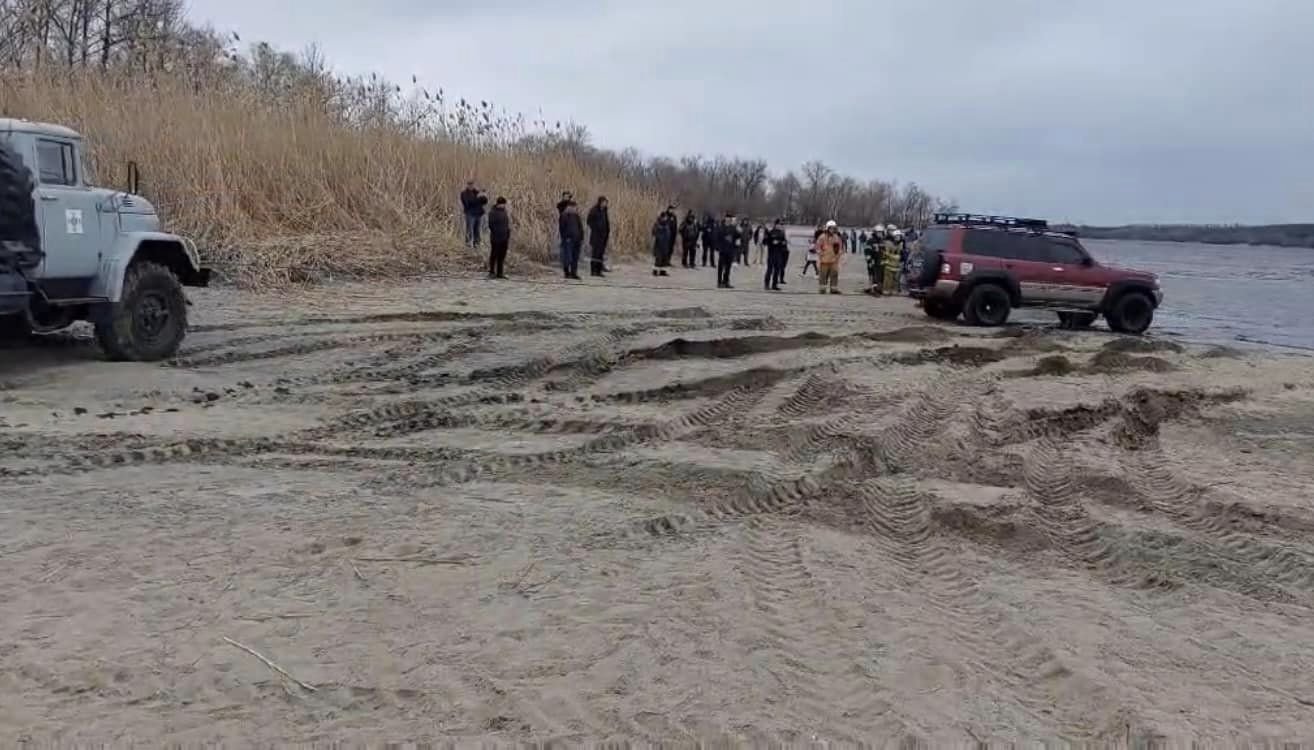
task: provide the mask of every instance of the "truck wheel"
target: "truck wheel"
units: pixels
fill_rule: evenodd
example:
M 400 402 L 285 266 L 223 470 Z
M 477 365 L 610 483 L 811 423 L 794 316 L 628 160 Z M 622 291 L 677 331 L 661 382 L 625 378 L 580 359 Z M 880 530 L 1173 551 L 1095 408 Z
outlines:
M 125 278 L 121 301 L 111 304 L 97 318 L 95 326 L 97 340 L 108 358 L 115 361 L 157 361 L 171 357 L 176 353 L 186 333 L 187 325 L 186 299 L 180 282 L 168 268 L 154 263 L 142 262 L 131 265 Z
M 0 343 L 20 343 L 28 339 L 32 333 L 24 316 L 21 312 L 16 314 L 6 315 L 0 315 Z
M 1059 312 L 1058 316 L 1060 328 L 1071 330 L 1078 330 L 1087 328 L 1092 325 L 1098 316 L 1094 313 L 1085 313 Z
M 941 300 L 929 299 L 923 300 L 923 309 L 926 315 L 937 320 L 948 321 L 953 321 L 958 317 L 961 312 L 961 308 L 953 303 Z
M 995 284 L 983 283 L 972 289 L 964 306 L 964 318 L 969 324 L 989 327 L 1002 326 L 1007 322 L 1011 309 L 1010 299 L 1006 290 Z
M 1118 333 L 1138 335 L 1144 332 L 1153 323 L 1154 305 L 1150 297 L 1142 292 L 1130 291 L 1117 298 L 1105 315 L 1106 321 L 1111 329 Z

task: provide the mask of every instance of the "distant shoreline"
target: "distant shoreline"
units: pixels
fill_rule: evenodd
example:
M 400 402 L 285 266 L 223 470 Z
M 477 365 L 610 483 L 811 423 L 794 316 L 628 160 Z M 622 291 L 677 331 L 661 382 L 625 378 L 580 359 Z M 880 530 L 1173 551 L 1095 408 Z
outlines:
M 1075 230 L 1081 238 L 1090 239 L 1153 241 L 1223 245 L 1265 246 L 1314 249 L 1314 224 L 1288 224 L 1282 225 L 1230 226 L 1188 225 L 1132 225 L 1113 227 L 1105 227 L 1078 225 L 1065 227 Z

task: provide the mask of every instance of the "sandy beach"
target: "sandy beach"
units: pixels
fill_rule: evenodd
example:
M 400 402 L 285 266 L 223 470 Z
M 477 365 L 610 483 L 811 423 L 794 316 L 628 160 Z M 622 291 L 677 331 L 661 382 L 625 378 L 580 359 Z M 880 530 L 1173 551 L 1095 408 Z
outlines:
M 92 346 L 69 336 L 0 355 L 0 601 L 0 730 L 6 737 L 67 742 L 551 741 L 964 742 L 1057 738 L 1133 744 L 1146 738 L 1287 739 L 1314 737 L 1314 368 L 1306 357 L 1018 324 L 991 330 L 931 322 L 909 301 L 860 295 L 861 257 L 851 256 L 840 278 L 845 295 L 821 295 L 792 268 L 786 294 L 762 293 L 760 265 L 735 271 L 735 291 L 716 291 L 711 269 L 653 279 L 640 263 L 604 281 L 433 279 L 400 286 L 348 284 L 276 296 L 215 289 L 194 294 L 193 331 L 177 361 L 164 365 L 102 363 Z

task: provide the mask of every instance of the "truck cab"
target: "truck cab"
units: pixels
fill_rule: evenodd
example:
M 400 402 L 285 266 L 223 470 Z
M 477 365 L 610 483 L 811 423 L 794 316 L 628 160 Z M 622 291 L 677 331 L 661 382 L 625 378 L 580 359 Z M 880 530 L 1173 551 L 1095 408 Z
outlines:
M 0 237 L 0 241 L 38 244 L 39 262 L 23 270 L 30 295 L 23 322 L 30 331 L 51 333 L 82 319 L 95 323 L 99 341 L 112 359 L 153 360 L 173 356 L 186 330 L 186 301 L 181 286 L 208 286 L 212 272 L 202 265 L 194 242 L 163 230 L 154 205 L 136 193 L 136 168 L 130 164 L 128 189 L 96 187 L 87 177 L 81 134 L 65 126 L 0 117 L 0 145 L 6 146 L 6 160 L 20 159 L 32 184 L 32 221 L 37 229 L 38 238 Z M 11 168 L 0 179 L 24 179 Z M 15 225 L 10 216 L 3 226 Z

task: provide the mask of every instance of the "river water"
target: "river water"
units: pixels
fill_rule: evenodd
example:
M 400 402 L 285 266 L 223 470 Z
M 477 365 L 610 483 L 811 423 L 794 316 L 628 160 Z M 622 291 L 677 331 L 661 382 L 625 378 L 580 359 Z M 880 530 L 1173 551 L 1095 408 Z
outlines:
M 1157 335 L 1176 335 L 1195 341 L 1236 345 L 1240 343 L 1314 352 L 1314 249 L 1255 246 L 1099 240 L 1082 240 L 1083 244 L 1099 261 L 1158 273 L 1166 296 L 1150 332 Z

